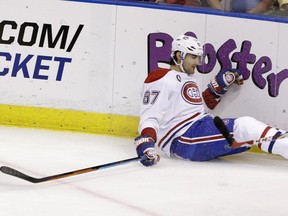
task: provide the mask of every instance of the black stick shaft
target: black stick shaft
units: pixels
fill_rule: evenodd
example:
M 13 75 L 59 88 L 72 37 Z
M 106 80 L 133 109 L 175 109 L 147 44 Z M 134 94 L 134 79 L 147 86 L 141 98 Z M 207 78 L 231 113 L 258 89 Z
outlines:
M 135 161 L 139 161 L 141 159 L 138 157 L 134 157 L 136 158 L 132 158 L 118 161 L 101 165 L 99 165 L 87 168 L 77 170 L 64 173 L 45 177 L 41 178 L 35 178 L 31 176 L 25 174 L 17 170 L 10 167 L 4 166 L 0 167 L 0 171 L 6 174 L 25 180 L 33 183 L 37 183 L 55 180 L 71 176 L 73 176 L 98 170 L 101 169 L 108 168 L 124 164 Z
M 222 119 L 218 116 L 217 115 L 214 119 L 214 123 L 217 128 L 227 141 L 230 144 L 228 145 L 233 145 L 231 144 L 235 141 L 234 139 L 227 128 Z

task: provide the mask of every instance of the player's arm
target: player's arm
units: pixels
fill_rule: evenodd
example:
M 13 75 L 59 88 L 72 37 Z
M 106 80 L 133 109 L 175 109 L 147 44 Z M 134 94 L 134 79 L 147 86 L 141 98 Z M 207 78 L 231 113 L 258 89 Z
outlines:
M 202 93 L 204 100 L 206 104 L 209 109 L 214 109 L 220 101 L 221 97 L 227 92 L 229 86 L 235 83 L 239 85 L 243 85 L 243 77 L 241 71 L 240 71 L 236 69 L 230 69 L 228 70 L 221 70 L 215 77 L 211 79 L 210 83 L 208 84 L 208 88 Z
M 159 128 L 159 125 L 164 116 L 165 110 L 168 103 L 168 93 L 165 89 L 165 81 L 159 79 L 159 81 L 147 84 L 144 84 L 142 96 L 142 103 L 140 113 L 140 117 L 139 130 L 140 136 L 135 139 L 136 150 L 138 155 L 141 159 L 140 161 L 143 165 L 147 166 L 151 166 L 155 164 L 160 160 L 160 156 L 157 153 L 155 149 L 155 144 L 157 140 L 157 132 Z

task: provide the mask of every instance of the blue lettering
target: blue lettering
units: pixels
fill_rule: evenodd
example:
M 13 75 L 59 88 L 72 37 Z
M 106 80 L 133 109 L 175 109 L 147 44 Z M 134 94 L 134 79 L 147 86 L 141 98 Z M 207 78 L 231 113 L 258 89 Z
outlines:
M 20 53 L 16 53 L 14 57 L 10 53 L 4 52 L 0 52 L 0 59 L 4 59 L 5 62 L 11 62 L 12 65 L 11 68 L 7 67 L 2 68 L 2 72 L 0 69 L 0 76 L 7 76 L 11 71 L 11 77 L 15 77 L 19 76 L 19 73 L 22 72 L 24 78 L 29 78 L 42 80 L 46 80 L 51 79 L 48 74 L 51 65 L 58 63 L 57 74 L 55 78 L 56 81 L 61 81 L 63 76 L 65 65 L 67 63 L 71 63 L 73 59 L 69 58 L 38 55 L 37 56 L 30 54 L 24 57 Z M 45 70 L 47 73 L 43 73 Z M 6 64 L 1 64 L 4 65 Z
M 18 72 L 21 70 L 23 71 L 23 74 L 25 78 L 29 78 L 28 68 L 27 67 L 27 63 L 32 59 L 33 55 L 29 55 L 21 62 L 20 63 L 21 54 L 17 53 L 15 57 L 15 59 L 12 71 L 12 77 L 16 77 Z
M 0 53 L 0 58 L 2 56 L 6 58 L 7 61 L 11 61 L 11 57 L 12 58 L 10 54 L 9 53 L 1 52 Z M 8 75 L 9 69 L 10 68 L 4 68 L 3 71 L 0 71 L 0 76 L 5 76 L 7 73 Z
M 48 76 L 46 75 L 40 75 L 40 70 L 49 70 L 49 66 L 47 65 L 43 65 L 42 62 L 44 60 L 51 61 L 52 59 L 52 57 L 50 56 L 37 56 L 37 58 L 34 72 L 33 77 L 35 79 L 39 79 L 48 80 Z
M 64 72 L 64 67 L 65 63 L 68 63 L 66 62 L 71 63 L 72 61 L 72 59 L 70 58 L 59 57 L 55 57 L 54 60 L 59 62 L 59 65 L 56 78 L 57 81 L 61 81 L 62 80 L 63 70 Z

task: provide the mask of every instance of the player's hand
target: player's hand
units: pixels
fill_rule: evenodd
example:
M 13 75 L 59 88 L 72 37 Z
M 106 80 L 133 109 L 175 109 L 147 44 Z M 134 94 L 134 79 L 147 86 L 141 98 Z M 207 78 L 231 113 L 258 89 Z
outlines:
M 238 85 L 243 85 L 244 84 L 244 80 L 241 72 L 239 71 L 241 70 L 234 69 L 235 71 L 232 70 L 232 72 L 235 76 L 235 80 L 234 83 L 236 83 Z
M 212 79 L 208 85 L 208 87 L 211 91 L 214 94 L 218 97 L 220 97 L 226 93 L 228 89 L 227 87 L 235 83 L 239 85 L 242 85 L 244 81 L 243 78 L 241 71 L 237 69 L 229 69 L 227 70 L 222 70 Z
M 159 162 L 160 158 L 155 149 L 155 144 L 154 140 L 150 137 L 146 136 L 140 136 L 135 139 L 136 150 L 139 157 L 141 158 L 140 161 L 144 166 L 150 166 L 154 165 Z

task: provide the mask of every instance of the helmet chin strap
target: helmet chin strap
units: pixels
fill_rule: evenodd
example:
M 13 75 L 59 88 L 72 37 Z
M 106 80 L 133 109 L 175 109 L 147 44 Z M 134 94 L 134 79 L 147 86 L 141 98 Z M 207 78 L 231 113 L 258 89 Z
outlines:
M 177 63 L 177 62 L 173 57 L 173 60 L 175 64 L 175 65 L 179 66 L 179 67 L 181 71 L 186 73 L 183 66 L 184 59 L 183 55 L 184 57 L 184 53 L 182 52 L 181 51 L 180 62 L 181 63 Z
M 183 64 L 183 60 L 181 60 L 181 63 L 179 65 L 181 71 L 186 73 L 186 71 L 184 69 Z

